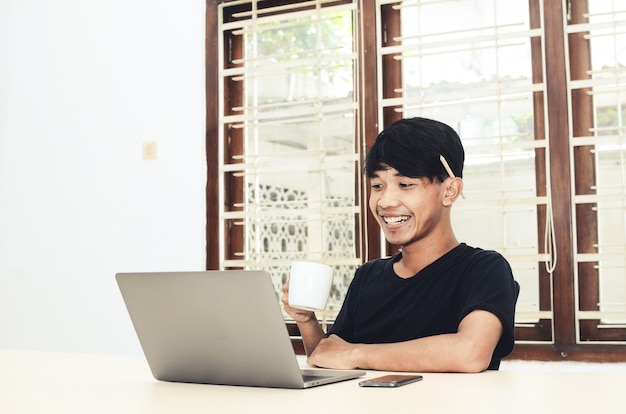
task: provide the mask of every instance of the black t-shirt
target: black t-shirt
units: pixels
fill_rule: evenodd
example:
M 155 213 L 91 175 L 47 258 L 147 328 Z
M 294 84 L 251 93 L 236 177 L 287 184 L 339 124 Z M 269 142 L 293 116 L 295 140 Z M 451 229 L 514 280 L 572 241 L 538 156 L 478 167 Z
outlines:
M 337 335 L 350 343 L 388 343 L 405 341 L 428 336 L 457 332 L 461 320 L 473 310 L 486 310 L 497 316 L 503 324 L 503 333 L 493 355 L 489 369 L 498 369 L 501 359 L 512 351 L 514 343 L 514 315 L 519 286 L 514 280 L 509 264 L 499 253 L 471 247 L 462 243 L 410 278 L 404 279 L 396 275 L 392 264 L 401 258 L 401 252 L 390 258 L 373 260 L 362 265 L 356 272 L 348 291 L 341 310 L 329 333 Z

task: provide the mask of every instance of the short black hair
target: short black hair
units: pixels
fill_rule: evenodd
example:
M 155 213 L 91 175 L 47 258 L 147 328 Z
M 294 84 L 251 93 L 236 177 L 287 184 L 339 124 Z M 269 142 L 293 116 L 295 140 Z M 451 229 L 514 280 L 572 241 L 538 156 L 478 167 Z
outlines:
M 445 158 L 456 177 L 462 178 L 465 154 L 459 135 L 449 126 L 441 122 L 425 118 L 415 117 L 398 120 L 380 133 L 368 153 L 365 162 L 365 173 L 369 178 L 373 178 L 376 172 L 391 168 L 395 169 L 403 176 L 414 178 L 428 178 L 432 183 L 435 179 L 442 183 L 449 176 L 440 159 L 440 155 Z

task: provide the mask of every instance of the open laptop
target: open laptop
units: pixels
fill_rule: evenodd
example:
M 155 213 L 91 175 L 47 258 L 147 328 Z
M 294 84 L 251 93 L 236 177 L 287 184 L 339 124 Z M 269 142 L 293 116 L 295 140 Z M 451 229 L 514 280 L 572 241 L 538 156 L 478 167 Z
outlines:
M 356 378 L 366 373 L 360 370 L 301 369 L 292 346 L 270 275 L 265 271 L 223 271 L 138 273 L 117 273 L 116 279 L 152 374 L 157 380 L 180 382 L 285 388 L 306 388 Z

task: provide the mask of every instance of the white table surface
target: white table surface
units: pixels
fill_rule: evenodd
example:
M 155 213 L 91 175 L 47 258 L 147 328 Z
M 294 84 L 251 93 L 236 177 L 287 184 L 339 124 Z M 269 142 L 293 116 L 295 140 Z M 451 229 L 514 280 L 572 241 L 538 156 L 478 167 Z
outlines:
M 395 389 L 360 388 L 355 380 L 303 390 L 292 390 L 159 382 L 153 379 L 144 358 L 7 350 L 0 350 L 0 413 L 152 413 L 349 413 L 626 413 L 626 370 L 570 372 L 539 370 L 507 370 L 477 374 L 437 374 L 425 373 L 423 381 Z M 380 376 L 381 372 L 368 371 L 365 378 Z

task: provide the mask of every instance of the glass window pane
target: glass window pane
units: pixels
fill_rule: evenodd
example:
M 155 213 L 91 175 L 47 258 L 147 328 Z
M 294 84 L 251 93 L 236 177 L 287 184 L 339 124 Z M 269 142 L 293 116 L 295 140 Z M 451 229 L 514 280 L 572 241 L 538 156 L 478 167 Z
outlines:
M 240 203 L 227 205 L 224 212 L 225 222 L 229 229 L 241 229 L 243 236 L 241 251 L 226 253 L 223 262 L 229 267 L 259 268 L 271 271 L 277 293 L 288 278 L 290 263 L 295 260 L 308 260 L 326 263 L 335 267 L 335 281 L 328 307 L 331 314 L 340 306 L 359 260 L 355 243 L 359 229 L 357 183 L 359 170 L 356 139 L 355 61 L 356 57 L 353 34 L 354 6 L 350 4 L 326 8 L 320 1 L 317 7 L 304 6 L 290 11 L 272 12 L 251 10 L 249 20 L 242 18 L 237 27 L 227 26 L 230 36 L 239 36 L 245 52 L 240 59 L 234 59 L 234 68 L 224 61 L 224 79 L 235 91 L 241 83 L 244 97 L 242 106 L 232 108 L 235 113 L 224 117 L 225 135 L 223 139 L 225 148 L 237 148 L 237 140 L 227 132 L 237 130 L 243 142 L 231 164 L 224 162 L 224 172 L 234 168 L 244 194 Z M 235 190 L 225 186 L 224 194 Z
M 593 266 L 594 286 L 598 291 L 594 307 L 579 310 L 600 312 L 580 319 L 595 319 L 608 326 L 612 324 L 622 328 L 626 321 L 626 121 L 626 33 L 623 28 L 626 21 L 626 8 L 624 4 L 610 0 L 588 1 L 588 25 L 570 25 L 570 31 L 578 35 L 583 35 L 590 52 L 589 60 L 590 66 L 583 79 L 573 79 L 571 87 L 573 96 L 581 88 L 589 97 L 593 111 L 593 127 L 586 131 L 587 136 L 573 136 L 574 145 L 589 153 L 595 164 L 595 184 L 591 190 L 591 198 L 580 199 L 581 211 L 591 208 L 597 214 L 597 236 L 594 253 L 590 254 L 586 251 L 579 251 L 579 262 L 589 261 Z M 587 165 L 575 166 L 581 174 Z M 586 233 L 587 229 L 579 227 L 578 232 Z
M 445 122 L 459 132 L 466 151 L 466 164 L 464 172 L 464 192 L 467 198 L 456 202 L 452 215 L 456 236 L 469 244 L 499 251 L 506 256 L 523 287 L 517 308 L 530 313 L 539 311 L 539 269 L 545 259 L 538 221 L 538 207 L 546 202 L 537 186 L 538 174 L 545 175 L 545 165 L 537 165 L 536 150 L 546 147 L 546 142 L 535 134 L 535 99 L 535 93 L 543 91 L 543 85 L 533 81 L 531 38 L 541 33 L 530 29 L 529 1 L 468 0 L 450 0 L 433 2 L 398 2 L 401 18 L 401 35 L 387 50 L 383 47 L 382 54 L 391 54 L 402 63 L 402 104 L 395 100 L 388 104 L 400 108 L 403 117 L 422 116 Z

